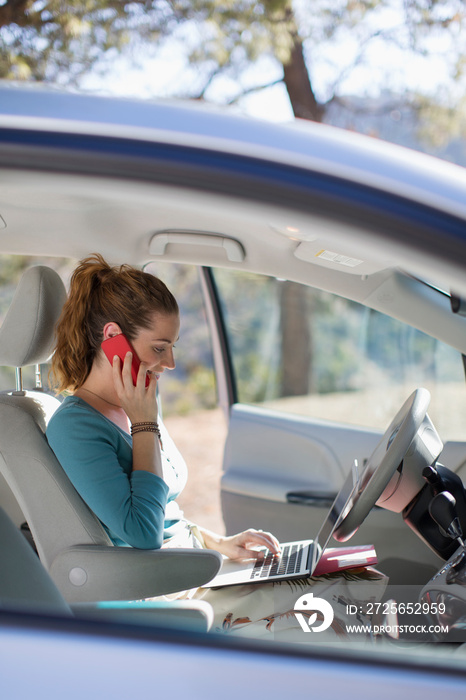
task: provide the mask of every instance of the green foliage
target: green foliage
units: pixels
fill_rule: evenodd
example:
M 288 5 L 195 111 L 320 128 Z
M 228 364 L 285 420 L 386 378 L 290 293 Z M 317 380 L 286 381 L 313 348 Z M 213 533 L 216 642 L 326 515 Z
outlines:
M 214 370 L 211 365 L 199 365 L 184 374 L 184 378 L 180 379 L 176 371 L 172 374 L 163 376 L 160 382 L 160 392 L 163 411 L 164 416 L 173 415 L 186 415 L 195 411 L 214 408 L 217 404 L 216 387 Z
M 214 0 L 203 0 L 192 4 L 192 16 L 198 19 L 199 15 L 206 17 L 206 30 L 207 39 L 191 55 L 191 60 L 210 62 L 221 67 L 244 67 L 246 63 L 256 61 L 266 53 L 271 53 L 282 63 L 288 63 L 293 43 L 293 37 L 297 31 L 290 0 L 271 0 L 267 2 L 259 2 L 243 0 L 231 0 L 225 3 L 219 3 Z
M 16 286 L 24 270 L 32 264 L 34 259 L 26 256 L 12 255 L 4 255 L 0 257 L 0 322 L 6 313 L 13 297 Z
M 271 401 L 297 395 L 282 391 L 281 375 L 286 365 L 296 366 L 303 339 L 297 335 L 283 353 L 279 313 L 289 314 L 294 312 L 290 305 L 299 300 L 300 324 L 309 326 L 311 347 L 309 366 L 301 370 L 310 376 L 309 391 L 303 390 L 301 395 L 361 392 L 370 389 L 413 383 L 458 381 L 463 375 L 460 358 L 457 352 L 414 328 L 355 302 L 308 287 L 297 285 L 308 299 L 303 306 L 301 295 L 286 294 L 287 305 L 282 304 L 283 281 L 229 270 L 216 270 L 215 276 L 223 305 L 240 401 L 254 403 Z M 307 377 L 302 376 L 302 386 L 308 385 Z
M 446 146 L 452 139 L 466 139 L 466 98 L 460 98 L 458 102 L 451 104 L 447 99 L 445 104 L 435 102 L 421 95 L 417 95 L 415 99 L 419 116 L 419 121 L 420 125 L 419 132 L 420 137 L 427 147 L 442 148 Z
M 235 376 L 239 395 L 244 401 L 255 402 L 263 401 L 277 395 L 280 366 L 280 347 L 279 330 L 280 318 L 278 308 L 278 302 L 280 291 L 280 283 L 273 278 L 247 273 L 218 269 L 215 278 L 218 286 L 230 342 Z
M 7 0 L 0 8 L 0 77 L 21 80 L 45 80 L 70 83 L 74 82 L 106 54 L 119 52 L 132 41 L 133 36 L 137 35 L 147 40 L 153 40 L 165 27 L 165 3 L 151 2 L 110 2 L 106 0 L 88 0 L 84 2 L 73 0 L 64 3 L 59 0 L 45 0 L 41 2 Z
M 30 264 L 30 258 L 26 256 L 10 255 L 3 255 L 0 260 L 0 285 L 4 286 L 6 284 L 16 284 L 22 273 Z

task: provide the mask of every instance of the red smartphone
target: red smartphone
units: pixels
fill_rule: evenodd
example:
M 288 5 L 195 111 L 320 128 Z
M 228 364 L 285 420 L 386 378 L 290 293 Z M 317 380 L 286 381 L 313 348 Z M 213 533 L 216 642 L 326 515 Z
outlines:
M 136 353 L 128 340 L 124 334 L 118 334 L 102 342 L 101 346 L 111 365 L 113 365 L 113 359 L 116 354 L 120 359 L 122 368 L 127 351 L 133 354 L 131 370 L 133 385 L 136 386 L 138 373 L 140 365 L 140 361 Z M 151 378 L 146 374 L 145 383 L 146 388 L 149 384 Z

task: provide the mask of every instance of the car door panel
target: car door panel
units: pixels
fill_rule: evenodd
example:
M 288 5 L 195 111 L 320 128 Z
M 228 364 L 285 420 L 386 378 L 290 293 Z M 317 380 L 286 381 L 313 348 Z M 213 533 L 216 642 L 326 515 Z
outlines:
M 282 541 L 315 537 L 324 519 L 331 500 L 341 485 L 355 457 L 361 465 L 372 452 L 382 434 L 378 431 L 283 414 L 250 406 L 234 405 L 231 410 L 230 422 L 224 457 L 221 493 L 223 515 L 228 533 L 240 531 L 246 526 L 271 531 Z M 393 578 L 402 573 L 406 582 L 409 571 L 420 573 L 419 565 L 426 565 L 428 574 L 438 568 L 439 560 L 404 523 L 401 515 L 375 507 L 352 540 L 351 544 L 374 544 L 381 562 L 390 563 L 390 572 Z M 298 493 L 314 496 L 300 503 L 290 499 L 290 494 Z
M 439 459 L 439 462 L 453 471 L 466 483 L 466 443 L 459 441 L 453 441 L 453 440 L 445 443 L 444 447 Z
M 287 493 L 305 490 L 324 495 L 338 491 L 355 458 L 361 463 L 372 451 L 381 436 L 378 432 L 277 412 L 246 405 L 237 404 L 231 408 L 228 438 L 225 449 L 224 476 L 221 486 L 226 490 L 251 496 L 261 496 L 267 499 L 286 501 Z

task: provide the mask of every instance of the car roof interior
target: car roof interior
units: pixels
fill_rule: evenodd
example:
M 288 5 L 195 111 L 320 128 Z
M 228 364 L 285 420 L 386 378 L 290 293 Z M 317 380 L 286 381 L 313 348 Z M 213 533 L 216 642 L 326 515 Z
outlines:
M 235 268 L 298 281 L 357 301 L 404 321 L 466 353 L 466 319 L 449 312 L 450 297 L 419 281 L 418 276 L 431 279 L 444 288 L 453 279 L 451 267 L 443 269 L 439 261 L 413 254 L 401 242 L 382 240 L 368 228 L 317 214 L 305 213 L 287 207 L 171 185 L 109 177 L 22 170 L 2 169 L 0 173 L 2 184 L 0 195 L 0 249 L 2 253 L 80 258 L 92 252 L 100 252 L 111 261 L 141 264 L 156 260 Z M 461 293 L 462 274 L 454 282 Z

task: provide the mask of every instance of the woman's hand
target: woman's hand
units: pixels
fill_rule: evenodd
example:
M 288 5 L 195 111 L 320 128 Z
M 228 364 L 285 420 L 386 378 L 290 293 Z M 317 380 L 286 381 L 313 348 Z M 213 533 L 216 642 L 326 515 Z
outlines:
M 258 557 L 257 547 L 265 547 L 274 554 L 280 554 L 280 546 L 279 542 L 271 533 L 253 529 L 249 529 L 245 531 L 232 536 L 221 536 L 202 529 L 202 534 L 207 548 L 214 549 L 233 560 L 239 561 Z
M 147 371 L 147 365 L 141 362 L 138 373 L 136 386 L 133 385 L 131 370 L 132 360 L 132 353 L 128 352 L 125 357 L 122 369 L 121 368 L 120 358 L 116 355 L 113 359 L 113 378 L 115 390 L 123 409 L 132 423 L 149 421 L 153 422 L 157 421 L 158 412 L 156 398 L 156 392 L 157 380 L 154 374 L 149 374 L 150 379 L 149 386 L 145 386 Z

